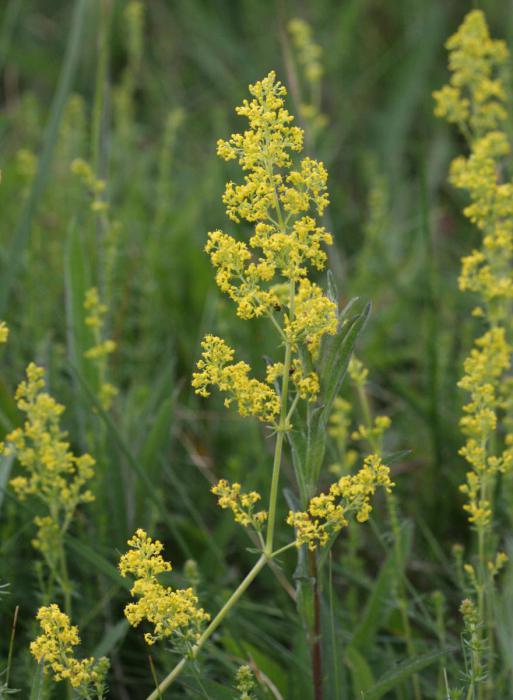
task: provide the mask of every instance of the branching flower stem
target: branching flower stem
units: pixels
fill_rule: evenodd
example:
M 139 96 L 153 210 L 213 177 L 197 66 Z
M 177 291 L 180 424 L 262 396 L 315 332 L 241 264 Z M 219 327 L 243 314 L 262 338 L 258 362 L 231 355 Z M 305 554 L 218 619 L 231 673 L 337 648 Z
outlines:
M 273 552 L 279 482 L 283 453 L 283 445 L 286 434 L 290 427 L 290 412 L 288 408 L 288 393 L 292 355 L 292 343 L 288 340 L 285 344 L 285 353 L 280 404 L 280 417 L 277 427 L 277 435 L 274 453 L 272 477 L 269 500 L 269 514 L 265 545 L 262 554 L 255 564 L 202 634 L 198 641 L 193 647 L 189 656 L 184 657 L 152 693 L 148 696 L 147 700 L 157 700 L 182 672 L 188 661 L 196 659 L 202 648 L 267 563 L 275 557 L 295 545 L 294 541 Z M 290 287 L 290 304 L 289 308 L 290 318 L 294 317 L 295 284 L 291 280 Z

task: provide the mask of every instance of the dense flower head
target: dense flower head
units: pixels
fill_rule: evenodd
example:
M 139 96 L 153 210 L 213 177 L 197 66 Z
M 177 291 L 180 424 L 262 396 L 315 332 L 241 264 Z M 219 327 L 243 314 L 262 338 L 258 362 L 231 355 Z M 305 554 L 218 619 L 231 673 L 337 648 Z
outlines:
M 95 460 L 87 454 L 76 457 L 66 439 L 67 435 L 61 428 L 59 420 L 65 408 L 45 391 L 45 371 L 32 362 L 27 368 L 27 378 L 19 384 L 15 397 L 19 408 L 27 417 L 22 427 L 17 428 L 7 435 L 6 442 L 2 449 L 8 454 L 15 455 L 24 471 L 23 475 L 13 478 L 10 483 L 20 500 L 32 494 L 45 503 L 56 528 L 62 531 L 66 529 L 77 506 L 95 500 L 92 492 L 86 488 L 87 482 L 93 477 Z M 41 532 L 37 539 L 41 542 Z M 47 531 L 49 525 L 46 521 Z
M 250 667 L 246 665 L 243 665 L 238 668 L 235 679 L 236 683 L 236 688 L 239 693 L 239 697 L 238 700 L 253 700 L 254 696 L 252 692 L 255 688 L 255 682 L 253 674 Z
M 311 402 L 315 402 L 320 390 L 320 384 L 318 375 L 314 370 L 306 373 L 299 358 L 293 358 L 289 372 L 289 378 L 299 398 Z M 284 370 L 284 364 L 280 362 L 267 365 L 266 377 L 267 383 L 274 384 L 277 380 L 282 377 Z
M 305 277 L 299 283 L 295 301 L 295 313 L 293 318 L 286 317 L 284 330 L 286 338 L 292 343 L 293 347 L 297 347 L 298 343 L 304 343 L 314 358 L 318 353 L 322 337 L 326 334 L 334 335 L 337 331 L 338 321 L 336 304 L 327 297 L 319 286 Z
M 137 578 L 143 578 L 154 577 L 161 573 L 171 571 L 172 567 L 170 563 L 164 560 L 161 554 L 163 547 L 162 543 L 158 540 L 152 540 L 143 529 L 138 529 L 133 536 L 128 540 L 128 544 L 131 549 L 120 558 L 119 568 L 121 573 L 124 577 L 129 574 Z
M 218 503 L 221 508 L 231 510 L 235 521 L 245 527 L 252 526 L 255 530 L 260 530 L 267 518 L 267 511 L 259 511 L 255 512 L 255 506 L 261 499 L 260 494 L 255 491 L 245 493 L 241 491 L 241 485 L 235 482 L 230 484 L 227 480 L 221 479 L 211 490 L 213 494 L 218 497 Z
M 42 631 L 41 635 L 31 643 L 30 648 L 31 652 L 38 662 L 44 661 L 45 670 L 52 669 L 54 681 L 68 680 L 80 698 L 90 698 L 93 690 L 98 698 L 102 698 L 105 690 L 105 677 L 110 664 L 104 656 L 98 660 L 91 657 L 80 660 L 75 658 L 73 648 L 80 643 L 78 628 L 72 625 L 68 616 L 59 609 L 58 605 L 52 604 L 40 608 L 37 615 Z
M 306 512 L 290 511 L 287 522 L 296 529 L 296 541 L 297 547 L 307 543 L 309 549 L 314 550 L 319 546 L 323 546 L 343 528 L 349 525 L 348 515 L 353 515 L 358 522 L 366 522 L 372 509 L 370 501 L 371 497 L 379 486 L 384 487 L 388 492 L 394 485 L 390 478 L 390 469 L 383 464 L 379 456 L 372 454 L 365 458 L 363 467 L 355 474 L 341 477 L 338 481 L 332 484 L 328 492 L 312 498 L 309 503 Z
M 153 632 L 144 634 L 146 642 L 150 645 L 161 639 L 172 638 L 177 649 L 184 653 L 198 640 L 203 624 L 209 619 L 209 615 L 198 605 L 198 599 L 192 588 L 174 590 L 170 587 L 162 585 L 157 579 L 157 575 L 172 570 L 171 564 L 163 559 L 160 553 L 164 546 L 157 540 L 153 541 L 143 529 L 138 529 L 135 534 L 127 543 L 132 548 L 121 557 L 119 565 L 120 572 L 124 576 L 131 574 L 136 578 L 130 594 L 138 600 L 134 603 L 129 603 L 125 608 L 125 615 L 130 625 L 135 627 L 145 620 L 153 625 Z
M 483 12 L 479 10 L 474 10 L 468 14 L 455 34 L 448 39 L 446 46 L 449 52 L 449 67 L 452 73 L 449 85 L 434 93 L 436 104 L 435 114 L 457 124 L 465 131 L 467 124 L 474 133 L 494 129 L 508 117 L 503 105 L 505 98 L 504 81 L 497 75 L 497 69 L 502 67 L 508 59 L 508 51 L 504 41 L 491 39 Z
M 250 87 L 251 101 L 245 100 L 236 112 L 248 119 L 249 128 L 242 133 L 232 135 L 228 141 L 219 140 L 217 153 L 226 160 L 237 159 L 245 174 L 243 183 L 228 182 L 223 198 L 229 216 L 235 223 L 243 219 L 255 225 L 247 244 L 220 230 L 210 232 L 206 249 L 216 270 L 216 284 L 236 303 L 238 316 L 245 319 L 266 315 L 272 317 L 276 326 L 281 325 L 273 318 L 278 310 L 284 314 L 284 325 L 293 323 L 295 286 L 287 285 L 287 293 L 280 298 L 280 288 L 284 281 L 301 284 L 312 269 L 323 270 L 328 259 L 322 245 L 332 245 L 332 236 L 314 217 L 322 215 L 329 202 L 327 191 L 327 171 L 321 162 L 305 156 L 295 165 L 291 155 L 302 150 L 303 131 L 292 124 L 293 118 L 285 108 L 286 89 L 276 78 L 275 72 L 270 72 L 267 77 Z M 318 334 L 318 340 L 325 333 L 334 333 L 334 324 L 328 324 Z M 324 307 L 317 302 L 317 308 L 323 313 Z M 317 347 L 317 340 L 313 340 L 312 347 Z M 325 306 L 331 303 L 326 297 Z
M 246 362 L 232 363 L 234 352 L 222 339 L 208 334 L 202 342 L 203 353 L 201 358 L 196 365 L 200 371 L 193 374 L 192 384 L 198 394 L 205 397 L 209 396 L 209 386 L 215 386 L 222 392 L 227 394 L 224 405 L 228 406 L 235 401 L 239 413 L 243 416 L 253 415 L 266 422 L 272 422 L 279 411 L 279 398 L 275 391 L 264 383 L 249 377 L 250 367 Z

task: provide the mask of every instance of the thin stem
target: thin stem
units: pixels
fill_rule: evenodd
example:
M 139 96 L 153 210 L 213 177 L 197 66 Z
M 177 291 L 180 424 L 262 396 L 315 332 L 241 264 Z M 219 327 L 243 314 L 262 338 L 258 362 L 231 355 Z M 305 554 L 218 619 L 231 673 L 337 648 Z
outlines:
M 269 503 L 269 511 L 265 551 L 268 557 L 271 555 L 273 548 L 279 478 L 281 467 L 284 440 L 286 432 L 289 429 L 287 405 L 288 407 L 288 393 L 292 355 L 292 346 L 289 340 L 286 344 L 284 366 L 282 378 L 281 406 L 280 411 L 280 418 L 277 429 L 278 430 L 275 448 Z M 294 317 L 294 307 L 295 285 L 291 279 L 290 286 L 290 304 L 289 311 L 291 319 Z
M 161 695 L 174 681 L 180 674 L 189 660 L 194 660 L 197 656 L 199 652 L 239 599 L 247 589 L 267 562 L 267 557 L 263 553 L 256 563 L 225 604 L 211 622 L 192 649 L 190 655 L 181 659 L 181 660 L 169 674 L 147 698 L 147 700 L 158 700 Z
M 9 646 L 7 664 L 5 683 L 5 687 L 8 691 L 9 687 L 9 683 L 12 660 L 16 627 L 19 610 L 19 606 L 16 606 L 14 613 L 11 631 Z

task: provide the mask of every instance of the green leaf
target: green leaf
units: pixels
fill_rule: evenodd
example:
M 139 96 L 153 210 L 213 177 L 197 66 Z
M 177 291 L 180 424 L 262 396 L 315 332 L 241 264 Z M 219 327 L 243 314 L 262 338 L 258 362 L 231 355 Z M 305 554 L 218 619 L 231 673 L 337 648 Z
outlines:
M 386 621 L 391 611 L 390 603 L 394 596 L 394 592 L 400 579 L 404 573 L 404 563 L 407 561 L 412 542 L 412 526 L 408 524 L 401 529 L 401 559 L 403 563 L 402 568 L 398 568 L 396 555 L 394 551 L 390 551 L 373 586 L 362 617 L 348 649 L 355 648 L 362 652 L 369 651 L 380 628 Z
M 371 687 L 366 690 L 363 695 L 364 700 L 378 700 L 395 687 L 401 684 L 411 676 L 429 666 L 442 657 L 451 652 L 454 653 L 455 649 L 446 649 L 441 651 L 439 650 L 420 655 L 410 660 L 407 660 L 399 664 L 394 668 L 386 673 Z
M 72 364 L 77 367 L 81 375 L 85 376 L 90 385 L 94 379 L 91 368 L 93 364 L 84 362 L 84 353 L 92 344 L 92 338 L 90 330 L 85 323 L 85 312 L 84 305 L 85 293 L 89 286 L 90 275 L 86 262 L 87 258 L 77 222 L 72 222 L 68 229 L 65 252 L 65 291 L 68 353 Z
M 353 685 L 353 694 L 354 698 L 364 697 L 364 693 L 365 689 L 374 685 L 374 678 L 371 669 L 363 655 L 354 647 L 351 647 L 346 650 L 346 662 L 351 674 Z
M 28 197 L 22 208 L 20 217 L 16 226 L 0 277 L 0 317 L 4 317 L 13 285 L 17 277 L 18 269 L 22 259 L 25 248 L 29 240 L 34 217 L 46 184 L 51 180 L 49 173 L 53 154 L 65 105 L 71 89 L 79 58 L 83 32 L 85 25 L 85 12 L 88 5 L 88 0 L 77 0 L 75 4 L 70 29 L 67 33 L 68 42 L 56 92 L 52 103 L 49 120 L 44 135 L 42 152 L 39 157 L 37 171 Z
M 44 673 L 44 663 L 42 660 L 37 666 L 32 683 L 31 687 L 30 698 L 29 700 L 43 700 Z
M 108 630 L 93 652 L 93 656 L 97 659 L 110 653 L 117 643 L 125 637 L 130 625 L 126 619 L 121 619 Z
M 110 580 L 114 583 L 127 590 L 131 588 L 130 581 L 121 576 L 117 568 L 93 549 L 84 544 L 69 534 L 65 536 L 65 541 L 68 547 L 86 561 L 93 565 L 95 569 L 101 572 Z

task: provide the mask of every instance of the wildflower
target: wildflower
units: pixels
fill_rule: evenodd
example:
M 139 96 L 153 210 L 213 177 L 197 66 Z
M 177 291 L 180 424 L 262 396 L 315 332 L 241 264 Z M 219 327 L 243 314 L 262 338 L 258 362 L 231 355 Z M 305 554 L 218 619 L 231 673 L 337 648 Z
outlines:
M 71 163 L 71 173 L 77 176 L 86 188 L 92 197 L 91 205 L 91 210 L 96 213 L 105 212 L 108 208 L 108 204 L 104 198 L 104 194 L 106 189 L 106 184 L 105 180 L 96 177 L 91 165 L 82 159 L 78 158 Z
M 285 335 L 295 348 L 300 341 L 306 345 L 311 354 L 315 357 L 318 353 L 322 337 L 326 334 L 335 335 L 338 325 L 336 304 L 325 296 L 319 286 L 307 279 L 301 279 L 295 301 L 295 314 L 292 320 L 288 315 L 285 319 Z
M 310 550 L 314 550 L 319 546 L 323 546 L 328 543 L 329 539 L 349 524 L 348 517 L 352 513 L 358 522 L 366 522 L 372 509 L 370 498 L 379 486 L 383 487 L 389 492 L 394 484 L 390 478 L 390 469 L 385 466 L 377 455 L 370 455 L 365 458 L 363 467 L 354 475 L 343 476 L 331 486 L 328 493 L 322 494 L 311 499 L 305 512 L 290 512 L 286 522 L 296 529 L 296 546 L 307 544 Z
M 306 84 L 306 91 L 308 95 L 304 97 L 300 107 L 300 115 L 314 133 L 323 127 L 327 121 L 326 116 L 319 111 L 320 94 L 320 84 L 324 71 L 322 63 L 322 47 L 313 41 L 311 26 L 301 18 L 294 18 L 289 21 L 288 27 L 296 57 Z
M 94 340 L 94 344 L 84 352 L 84 357 L 92 361 L 95 365 L 97 369 L 100 383 L 99 390 L 99 396 L 100 402 L 104 410 L 108 410 L 118 392 L 117 388 L 111 383 L 106 380 L 107 368 L 106 363 L 107 357 L 115 351 L 116 347 L 116 343 L 111 339 L 107 339 L 103 337 L 105 321 L 104 318 L 108 310 L 107 306 L 101 302 L 98 290 L 95 286 L 86 291 L 84 303 L 84 308 L 87 313 L 85 319 L 85 323 L 92 331 Z
M 8 338 L 9 333 L 9 329 L 5 322 L 4 321 L 0 321 L 0 343 L 6 343 Z
M 255 688 L 255 683 L 253 674 L 249 666 L 245 665 L 238 668 L 235 679 L 236 681 L 236 690 L 240 693 L 239 700 L 252 700 L 253 697 L 252 692 Z
M 467 123 L 472 131 L 478 132 L 494 129 L 508 117 L 502 103 L 505 98 L 505 90 L 502 80 L 496 76 L 496 71 L 505 64 L 508 58 L 508 53 L 505 42 L 491 39 L 484 15 L 481 10 L 474 10 L 467 15 L 457 32 L 447 41 L 446 46 L 449 52 L 449 67 L 452 73 L 449 85 L 434 93 L 436 104 L 435 114 L 461 126 L 464 132 Z
M 513 182 L 503 181 L 503 162 L 511 150 L 507 134 L 501 128 L 507 115 L 504 67 L 509 56 L 504 42 L 491 39 L 483 13 L 476 10 L 468 14 L 458 31 L 447 42 L 451 74 L 450 85 L 435 94 L 437 115 L 458 123 L 469 142 L 470 155 L 457 157 L 451 165 L 450 182 L 469 193 L 470 203 L 464 210 L 465 216 L 483 232 L 482 245 L 463 258 L 459 283 L 461 291 L 469 291 L 478 296 L 479 304 L 473 312 L 488 322 L 489 328 L 478 340 L 464 364 L 464 374 L 458 386 L 470 394 L 460 424 L 467 439 L 460 451 L 472 468 L 461 490 L 469 500 L 464 507 L 469 514 L 469 521 L 479 529 L 489 528 L 493 514 L 493 504 L 489 495 L 493 492 L 493 479 L 497 473 L 510 471 L 513 467 L 513 454 L 508 433 L 503 445 L 493 437 L 498 433 L 499 410 L 503 405 L 503 385 L 511 366 L 510 321 L 510 305 L 513 298 Z
M 375 416 L 372 426 L 359 425 L 357 430 L 351 434 L 351 438 L 356 441 L 366 441 L 372 444 L 380 444 L 384 434 L 391 427 L 391 421 L 389 417 L 384 415 Z
M 256 225 L 248 245 L 221 231 L 210 232 L 206 249 L 216 270 L 216 283 L 236 304 L 239 317 L 247 319 L 264 315 L 273 316 L 274 308 L 285 308 L 285 335 L 295 344 L 302 341 L 315 356 L 323 334 L 336 332 L 336 308 L 319 287 L 306 279 L 310 267 L 321 271 L 326 263 L 326 255 L 321 246 L 332 244 L 332 235 L 316 222 L 314 214 L 321 215 L 328 204 L 327 173 L 323 164 L 306 156 L 294 169 L 291 154 L 302 150 L 304 132 L 292 124 L 293 118 L 284 107 L 285 88 L 277 79 L 273 71 L 265 78 L 250 87 L 251 101 L 245 100 L 236 112 L 248 118 L 249 128 L 241 134 L 233 134 L 228 141 L 218 141 L 218 155 L 226 160 L 237 159 L 246 175 L 242 184 L 228 183 L 223 198 L 229 218 L 238 223 L 243 219 Z M 291 286 L 280 299 L 280 282 L 276 277 L 298 283 L 298 291 L 290 294 Z M 305 305 L 311 309 L 306 319 Z M 304 317 L 300 322 L 296 318 L 301 312 Z
M 203 354 L 197 365 L 200 371 L 193 374 L 192 384 L 198 394 L 205 397 L 209 396 L 208 387 L 217 386 L 219 390 L 228 394 L 224 404 L 228 406 L 235 400 L 239 413 L 243 416 L 254 415 L 263 421 L 272 422 L 279 411 L 279 399 L 275 391 L 262 382 L 249 378 L 250 366 L 244 362 L 232 363 L 234 352 L 223 340 L 215 336 L 207 335 L 202 342 Z
M 93 690 L 99 699 L 104 698 L 105 688 L 105 677 L 109 667 L 109 661 L 104 657 L 97 660 L 91 657 L 80 660 L 75 658 L 73 648 L 80 643 L 79 632 L 76 626 L 71 625 L 68 615 L 62 612 L 56 604 L 40 607 L 37 617 L 43 633 L 30 645 L 31 652 L 38 662 L 44 661 L 45 671 L 49 666 L 53 673 L 53 681 L 68 680 L 80 698 L 90 698 Z
M 348 372 L 351 379 L 356 385 L 363 387 L 367 383 L 368 375 L 368 370 L 359 359 L 352 355 L 348 367 Z
M 15 396 L 18 408 L 27 415 L 24 425 L 7 435 L 4 452 L 16 456 L 25 473 L 12 479 L 10 484 L 20 499 L 32 494 L 45 504 L 49 514 L 47 518 L 35 520 L 39 530 L 36 538 L 37 548 L 43 551 L 51 549 L 50 543 L 45 544 L 45 535 L 56 530 L 62 533 L 66 530 L 78 505 L 94 500 L 93 493 L 85 486 L 94 474 L 94 459 L 88 454 L 75 456 L 66 440 L 67 434 L 60 428 L 60 418 L 65 408 L 45 391 L 44 369 L 32 363 L 27 368 L 27 379 L 20 383 Z
M 260 494 L 254 491 L 247 493 L 241 493 L 241 485 L 237 483 L 230 484 L 227 480 L 222 479 L 211 489 L 212 493 L 218 497 L 218 503 L 221 508 L 231 510 L 234 516 L 234 520 L 245 527 L 250 526 L 259 531 L 267 518 L 267 512 L 263 511 L 254 512 L 254 507 L 261 499 Z
M 203 609 L 198 607 L 198 599 L 192 588 L 174 590 L 159 583 L 157 579 L 158 575 L 172 570 L 172 565 L 161 556 L 163 545 L 157 540 L 153 541 L 144 530 L 138 529 L 135 534 L 128 542 L 130 550 L 121 557 L 119 567 L 122 576 L 133 575 L 135 579 L 131 592 L 132 596 L 138 599 L 136 603 L 129 603 L 125 608 L 125 616 L 130 624 L 136 628 L 144 619 L 154 626 L 153 632 L 144 634 L 146 643 L 150 645 L 163 638 L 172 638 L 179 650 L 186 653 L 199 638 L 203 624 L 210 618 Z

